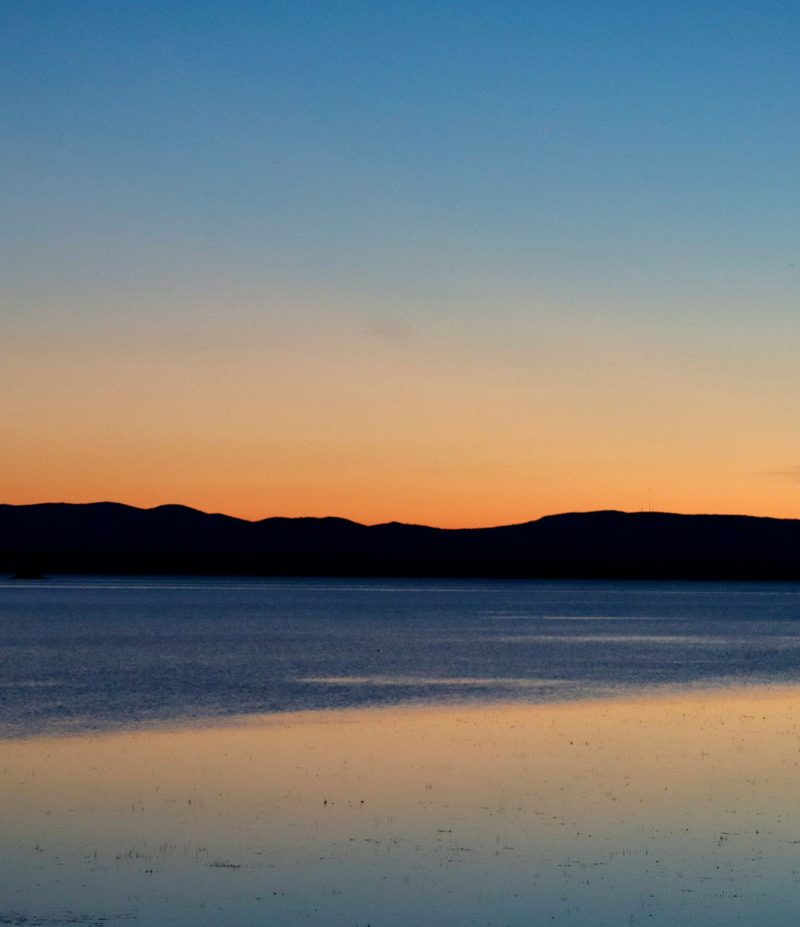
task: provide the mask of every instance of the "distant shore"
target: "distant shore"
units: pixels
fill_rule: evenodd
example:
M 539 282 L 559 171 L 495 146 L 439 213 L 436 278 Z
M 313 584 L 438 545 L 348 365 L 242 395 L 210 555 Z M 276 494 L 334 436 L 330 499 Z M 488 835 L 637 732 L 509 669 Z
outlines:
M 85 504 L 0 505 L 0 573 L 29 578 L 55 573 L 239 575 L 530 578 L 604 578 L 800 580 L 800 520 L 724 515 L 684 515 L 665 513 L 604 511 L 555 515 L 522 524 L 477 529 L 443 529 L 395 522 L 370 526 L 339 518 L 270 518 L 254 522 L 173 505 L 147 509 L 108 502 Z

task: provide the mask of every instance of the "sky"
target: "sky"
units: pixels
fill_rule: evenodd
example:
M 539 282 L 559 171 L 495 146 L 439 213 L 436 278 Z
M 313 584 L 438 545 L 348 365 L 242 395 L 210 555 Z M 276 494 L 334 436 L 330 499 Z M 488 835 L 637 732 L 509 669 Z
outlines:
M 0 0 L 0 434 L 0 502 L 115 500 L 141 506 L 179 503 L 245 517 L 338 515 L 370 523 L 394 520 L 458 527 L 520 522 L 557 512 L 608 508 L 800 517 L 800 7 L 784 2 L 470 2 L 316 2 Z

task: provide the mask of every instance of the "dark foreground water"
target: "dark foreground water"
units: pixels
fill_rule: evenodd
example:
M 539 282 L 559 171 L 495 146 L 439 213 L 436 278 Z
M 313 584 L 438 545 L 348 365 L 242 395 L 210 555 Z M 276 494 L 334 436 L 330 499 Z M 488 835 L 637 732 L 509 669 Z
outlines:
M 241 714 L 426 702 L 503 701 L 545 702 L 630 693 L 656 686 L 690 687 L 800 681 L 800 586 L 789 584 L 610 582 L 498 582 L 59 578 L 36 582 L 0 582 L 0 736 L 104 730 Z

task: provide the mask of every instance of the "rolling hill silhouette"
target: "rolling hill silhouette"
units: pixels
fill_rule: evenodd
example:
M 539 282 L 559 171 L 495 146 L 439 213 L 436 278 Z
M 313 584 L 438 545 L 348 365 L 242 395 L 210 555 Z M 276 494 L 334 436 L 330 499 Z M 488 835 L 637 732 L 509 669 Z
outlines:
M 145 510 L 115 502 L 84 504 L 50 503 L 31 505 L 0 505 L 0 572 L 33 575 L 41 573 L 164 573 L 270 575 L 493 577 L 800 579 L 800 521 L 725 515 L 686 515 L 608 511 L 554 515 L 519 525 L 472 529 L 444 529 L 396 523 L 368 526 L 340 518 L 270 518 L 253 522 L 172 504 Z

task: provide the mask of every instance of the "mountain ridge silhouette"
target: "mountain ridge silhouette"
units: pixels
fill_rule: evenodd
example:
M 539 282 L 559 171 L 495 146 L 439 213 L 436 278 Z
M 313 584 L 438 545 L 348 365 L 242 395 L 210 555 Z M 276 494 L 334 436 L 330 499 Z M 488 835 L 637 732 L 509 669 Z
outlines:
M 253 521 L 170 503 L 146 509 L 115 502 L 75 503 L 56 502 L 25 505 L 0 504 L 0 573 L 200 574 L 322 576 L 378 576 L 576 578 L 761 579 L 800 580 L 800 520 L 741 515 L 683 514 L 605 510 L 556 514 L 521 523 L 480 528 L 443 528 L 392 521 L 371 526 L 340 517 L 271 517 Z

